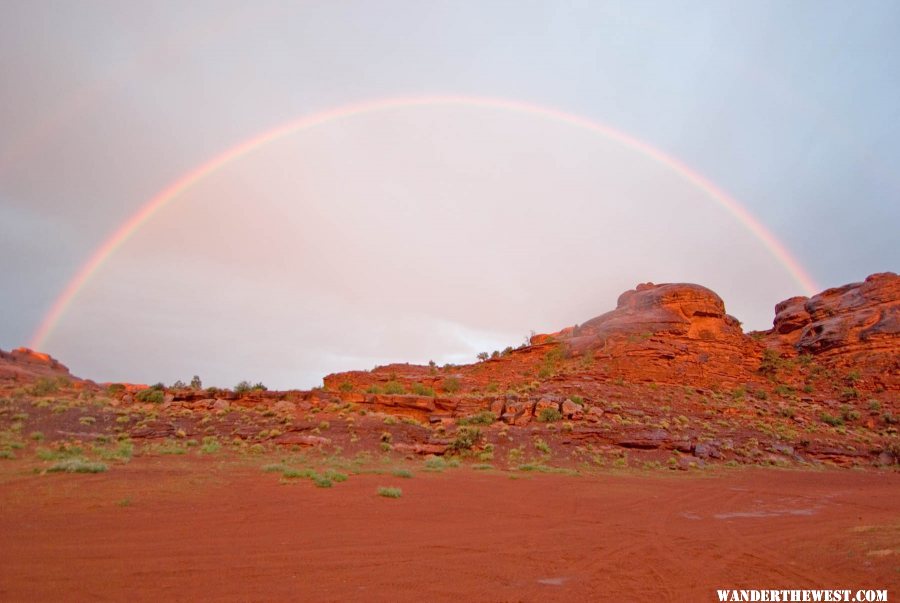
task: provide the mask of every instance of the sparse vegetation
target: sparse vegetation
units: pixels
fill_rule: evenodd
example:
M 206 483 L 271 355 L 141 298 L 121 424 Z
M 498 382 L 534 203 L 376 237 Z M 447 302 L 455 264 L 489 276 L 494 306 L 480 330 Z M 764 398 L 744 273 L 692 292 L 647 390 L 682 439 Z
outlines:
M 59 461 L 46 470 L 49 472 L 84 473 L 98 473 L 108 471 L 108 466 L 102 463 L 89 461 L 82 458 L 67 458 Z
M 452 376 L 445 379 L 442 384 L 442 389 L 446 392 L 452 394 L 457 392 L 460 390 L 461 386 L 460 380 L 456 376 Z
M 267 391 L 267 387 L 263 383 L 259 382 L 252 384 L 248 381 L 244 380 L 238 383 L 234 388 L 234 392 L 241 395 L 249 393 L 255 391 Z
M 400 498 L 402 495 L 402 491 L 400 488 L 392 487 L 378 487 L 377 494 L 382 497 L 391 498 Z
M 385 384 L 384 389 L 384 394 L 395 395 L 405 394 L 406 390 L 404 386 L 400 383 L 394 380 L 392 380 Z
M 482 437 L 482 433 L 480 429 L 476 427 L 466 426 L 460 426 L 457 431 L 454 441 L 451 444 L 451 448 L 455 450 L 470 450 Z
M 458 425 L 489 425 L 493 423 L 495 419 L 494 414 L 489 411 L 482 411 L 476 414 L 467 417 L 463 417 L 458 420 Z
M 837 427 L 844 424 L 843 418 L 839 417 L 833 416 L 827 413 L 822 413 L 820 419 L 825 423 L 833 427 Z
M 435 395 L 433 388 L 424 385 L 418 382 L 412 384 L 411 389 L 412 393 L 416 395 L 434 397 Z
M 551 454 L 552 451 L 549 445 L 543 440 L 543 439 L 539 438 L 534 441 L 534 445 L 535 449 L 545 454 Z
M 549 407 L 545 407 L 547 408 L 542 408 L 537 417 L 538 421 L 546 423 L 556 422 L 562 420 L 563 416 L 559 410 L 555 408 Z
M 218 440 L 215 436 L 205 436 L 202 440 L 202 444 L 200 447 L 200 452 L 204 454 L 212 454 L 217 452 L 221 449 L 221 445 Z
M 162 387 L 153 386 L 153 387 L 141 390 L 135 394 L 135 398 L 137 401 L 157 404 L 164 402 L 165 397 L 165 393 Z

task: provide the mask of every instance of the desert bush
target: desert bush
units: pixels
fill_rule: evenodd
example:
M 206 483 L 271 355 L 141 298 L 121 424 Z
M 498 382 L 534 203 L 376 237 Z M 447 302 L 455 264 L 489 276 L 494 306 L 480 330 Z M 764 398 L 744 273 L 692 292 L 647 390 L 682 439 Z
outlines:
M 434 397 L 435 395 L 434 389 L 417 382 L 412 384 L 411 389 L 412 393 L 416 395 Z
M 218 440 L 215 436 L 204 436 L 201 444 L 200 451 L 205 454 L 212 454 L 220 451 L 221 445 Z
M 844 400 L 857 399 L 859 396 L 859 392 L 856 388 L 850 387 L 848 388 L 844 388 L 841 393 L 841 399 Z
M 480 429 L 476 427 L 466 426 L 460 426 L 456 433 L 454 441 L 449 445 L 455 450 L 467 450 L 472 448 L 482 437 L 482 433 Z
M 396 381 L 392 380 L 385 384 L 384 389 L 384 394 L 397 395 L 406 393 L 406 389 L 402 384 Z
M 379 487 L 376 493 L 380 496 L 390 498 L 400 498 L 402 495 L 402 491 L 400 488 L 392 487 Z
M 57 380 L 45 377 L 41 377 L 30 387 L 26 390 L 30 395 L 37 396 L 43 396 L 58 391 L 60 383 Z
M 460 390 L 461 385 L 459 379 L 456 377 L 448 377 L 443 381 L 442 386 L 443 390 L 448 393 L 455 393 Z
M 447 468 L 459 467 L 459 461 L 455 459 L 446 459 L 442 457 L 434 456 L 428 456 L 424 462 L 424 471 L 440 472 Z
M 48 472 L 86 473 L 96 473 L 108 471 L 107 465 L 97 462 L 88 461 L 82 458 L 69 458 L 57 462 L 48 469 Z
M 783 360 L 777 351 L 770 349 L 766 349 L 763 353 L 761 363 L 758 370 L 761 373 L 768 376 L 772 376 L 776 374 L 778 370 L 783 364 Z
M 458 419 L 458 425 L 489 425 L 493 423 L 495 419 L 494 414 L 489 411 L 482 411 L 476 414 Z
M 839 417 L 833 416 L 827 413 L 822 413 L 821 417 L 820 417 L 823 422 L 831 426 L 836 427 L 840 426 L 844 424 L 843 418 Z
M 154 403 L 158 404 L 164 402 L 165 395 L 163 389 L 154 387 L 153 387 L 139 391 L 135 395 L 135 399 L 141 402 Z
M 554 408 L 543 408 L 538 414 L 537 420 L 540 422 L 555 422 L 561 420 L 563 417 L 559 410 Z

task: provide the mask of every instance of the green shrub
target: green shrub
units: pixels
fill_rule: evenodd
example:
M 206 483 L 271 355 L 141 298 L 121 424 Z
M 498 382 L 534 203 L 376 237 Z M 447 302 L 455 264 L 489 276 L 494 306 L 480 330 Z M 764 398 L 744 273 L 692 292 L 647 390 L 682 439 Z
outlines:
M 316 487 L 323 488 L 329 488 L 333 486 L 332 480 L 325 476 L 313 473 L 310 478 L 313 482 Z
M 454 468 L 459 466 L 459 461 L 456 459 L 446 459 L 442 457 L 434 456 L 428 456 L 424 462 L 424 470 L 432 472 L 440 472 L 447 468 Z
M 472 448 L 482 437 L 482 433 L 480 429 L 476 427 L 466 426 L 460 426 L 456 433 L 454 441 L 450 445 L 453 450 L 467 450 Z
M 859 397 L 859 391 L 855 388 L 851 387 L 849 388 L 844 388 L 841 393 L 841 399 L 845 400 L 856 399 Z
M 353 391 L 354 388 L 353 384 L 348 381 L 344 381 L 339 385 L 339 390 L 342 392 L 349 392 Z
M 843 407 L 841 417 L 846 421 L 854 421 L 859 419 L 861 415 L 860 415 L 859 411 L 852 409 L 848 407 Z
M 115 396 L 125 391 L 126 389 L 125 385 L 120 383 L 112 383 L 107 386 L 106 390 L 107 394 L 111 396 Z
M 397 395 L 406 393 L 405 387 L 400 383 L 396 381 L 390 381 L 384 385 L 384 393 L 391 395 Z
M 409 470 L 401 468 L 397 468 L 399 469 L 394 469 L 391 473 L 393 476 L 401 478 L 412 478 L 412 474 Z
M 459 425 L 489 425 L 493 423 L 495 419 L 494 414 L 489 411 L 482 411 L 477 414 L 461 418 L 458 421 Z
M 379 487 L 376 493 L 380 496 L 390 498 L 400 498 L 402 495 L 402 491 L 400 488 L 392 487 Z
M 163 390 L 154 387 L 146 389 L 140 391 L 135 394 L 135 399 L 141 402 L 152 403 L 158 404 L 163 402 L 165 395 Z
M 795 392 L 794 388 L 789 386 L 785 384 L 778 384 L 775 388 L 774 392 L 780 396 L 785 397 L 793 395 Z
M 215 436 L 205 436 L 202 441 L 203 442 L 200 448 L 200 451 L 205 454 L 212 454 L 217 452 L 221 449 L 221 445 Z
M 558 409 L 550 407 L 542 408 L 538 414 L 537 419 L 540 422 L 554 422 L 562 420 L 563 417 L 561 413 Z
M 443 390 L 448 393 L 456 393 L 461 387 L 460 380 L 456 377 L 451 376 L 447 378 L 443 381 L 442 386 Z
M 823 412 L 820 418 L 823 422 L 831 426 L 835 427 L 840 426 L 844 424 L 844 420 L 840 417 L 833 416 Z
M 778 369 L 783 365 L 783 360 L 777 351 L 770 349 L 765 349 L 762 358 L 758 371 L 763 374 L 768 376 L 772 376 L 776 374 Z
M 97 462 L 88 461 L 82 458 L 69 458 L 57 462 L 47 470 L 50 472 L 85 473 L 96 473 L 108 471 L 107 465 Z
M 45 377 L 41 377 L 27 390 L 30 395 L 37 396 L 43 396 L 58 391 L 59 387 L 59 383 L 57 380 Z
M 417 382 L 412 384 L 411 389 L 413 394 L 423 396 L 435 397 L 434 389 Z
M 581 396 L 576 395 L 569 397 L 569 400 L 576 404 L 580 406 L 584 406 L 584 398 Z
M 328 469 L 325 473 L 324 477 L 334 482 L 338 482 L 338 483 L 347 481 L 348 475 L 337 471 L 332 469 Z

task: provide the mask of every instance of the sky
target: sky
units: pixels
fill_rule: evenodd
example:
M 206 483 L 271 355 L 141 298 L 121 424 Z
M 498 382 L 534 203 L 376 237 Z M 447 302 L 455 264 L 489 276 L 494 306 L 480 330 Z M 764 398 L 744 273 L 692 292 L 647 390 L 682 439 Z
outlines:
M 522 1 L 148 2 L 0 0 L 0 349 L 34 345 L 58 358 L 77 375 L 101 381 L 171 382 L 198 374 L 206 385 L 231 386 L 244 379 L 278 388 L 317 386 L 325 374 L 395 362 L 470 362 L 477 353 L 522 343 L 528 333 L 556 331 L 612 310 L 619 294 L 642 282 L 695 282 L 714 289 L 747 330 L 771 327 L 776 302 L 900 268 L 900 4 L 890 1 L 710 1 L 544 2 Z

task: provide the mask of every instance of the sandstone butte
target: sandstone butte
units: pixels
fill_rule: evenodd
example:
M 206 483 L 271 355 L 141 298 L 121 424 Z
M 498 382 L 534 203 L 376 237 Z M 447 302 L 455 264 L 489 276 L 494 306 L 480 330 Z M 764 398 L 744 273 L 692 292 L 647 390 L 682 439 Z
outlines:
M 698 461 L 730 460 L 755 463 L 830 460 L 840 464 L 894 464 L 900 457 L 896 426 L 900 410 L 900 276 L 881 272 L 858 282 L 824 291 L 810 298 L 795 297 L 776 304 L 772 329 L 744 334 L 739 321 L 726 313 L 724 302 L 715 292 L 696 284 L 641 284 L 619 296 L 615 309 L 557 332 L 532 336 L 529 343 L 469 365 L 428 365 L 396 364 L 327 375 L 321 389 L 283 392 L 166 388 L 154 411 L 162 416 L 131 431 L 131 437 L 162 438 L 196 428 L 195 422 L 168 420 L 190 411 L 229 416 L 229 408 L 265 408 L 284 417 L 283 426 L 272 438 L 273 444 L 321 446 L 341 437 L 313 435 L 318 420 L 330 416 L 341 422 L 353 410 L 369 417 L 392 415 L 407 420 L 391 439 L 393 450 L 411 454 L 442 454 L 451 446 L 460 426 L 479 416 L 488 443 L 494 434 L 525 426 L 577 448 L 595 450 L 678 451 Z M 72 377 L 66 367 L 47 355 L 22 348 L 0 354 L 0 380 L 8 395 L 15 387 L 41 378 L 60 377 L 76 390 L 103 392 L 114 406 L 139 405 L 139 385 L 108 386 Z M 258 425 L 244 428 L 236 418 L 222 427 L 232 437 L 254 439 Z M 558 416 L 564 428 L 551 425 Z M 323 413 L 312 421 L 310 412 Z

